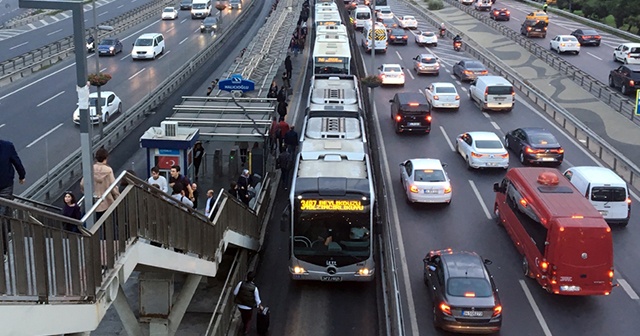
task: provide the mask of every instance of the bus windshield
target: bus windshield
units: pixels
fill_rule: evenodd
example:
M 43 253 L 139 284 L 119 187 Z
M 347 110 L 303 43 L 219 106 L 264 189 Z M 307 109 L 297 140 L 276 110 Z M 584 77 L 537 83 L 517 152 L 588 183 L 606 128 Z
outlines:
M 324 63 L 316 63 L 315 65 L 314 74 L 349 74 L 349 63 L 330 63 L 326 62 Z
M 370 242 L 370 224 L 369 211 L 359 212 L 346 211 L 342 212 L 333 211 L 329 212 L 301 212 L 298 208 L 295 215 L 293 231 L 294 241 L 293 254 L 304 261 L 305 257 L 319 256 L 323 257 L 332 256 L 348 256 L 350 261 L 366 260 L 369 256 Z

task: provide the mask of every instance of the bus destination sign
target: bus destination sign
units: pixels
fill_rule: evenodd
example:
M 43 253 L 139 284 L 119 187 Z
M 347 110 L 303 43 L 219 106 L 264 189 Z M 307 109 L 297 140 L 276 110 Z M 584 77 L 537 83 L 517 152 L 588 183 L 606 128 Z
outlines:
M 344 63 L 344 58 L 338 57 L 316 57 L 315 59 L 316 63 Z
M 361 200 L 331 200 L 305 199 L 301 199 L 300 202 L 300 210 L 305 211 L 364 211 L 364 206 Z

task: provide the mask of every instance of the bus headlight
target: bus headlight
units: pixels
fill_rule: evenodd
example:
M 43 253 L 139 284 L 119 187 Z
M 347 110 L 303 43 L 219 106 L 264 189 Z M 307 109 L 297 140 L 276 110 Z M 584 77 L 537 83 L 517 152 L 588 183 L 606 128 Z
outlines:
M 362 276 L 366 276 L 370 275 L 370 270 L 367 268 L 361 268 L 360 270 L 359 268 L 358 274 Z
M 305 269 L 299 266 L 295 266 L 293 269 L 294 273 L 297 274 L 304 274 L 306 272 Z

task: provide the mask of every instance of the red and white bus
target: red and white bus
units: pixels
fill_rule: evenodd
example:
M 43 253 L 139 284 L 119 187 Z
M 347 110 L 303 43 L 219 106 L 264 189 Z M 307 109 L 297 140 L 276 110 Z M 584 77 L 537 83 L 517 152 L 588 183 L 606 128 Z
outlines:
M 562 295 L 609 295 L 613 286 L 613 248 L 611 230 L 601 215 L 580 192 L 555 169 L 549 168 L 513 168 L 508 171 L 502 182 L 493 184 L 496 194 L 494 213 L 497 221 L 504 226 L 523 258 L 522 265 L 524 274 L 534 279 L 549 292 Z

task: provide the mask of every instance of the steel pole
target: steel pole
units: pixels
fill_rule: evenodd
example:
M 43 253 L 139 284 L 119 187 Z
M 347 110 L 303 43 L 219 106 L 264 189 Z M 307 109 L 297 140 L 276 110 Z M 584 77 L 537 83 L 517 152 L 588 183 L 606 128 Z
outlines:
M 375 45 L 376 41 L 375 36 L 376 35 L 375 24 L 376 23 L 375 18 L 376 14 L 375 9 L 375 0 L 370 0 L 371 2 L 370 4 L 372 9 L 371 12 L 372 13 L 371 18 L 372 23 L 371 36 L 371 43 L 372 41 L 371 48 L 371 74 L 372 76 L 376 75 L 375 56 Z M 374 96 L 374 87 L 370 87 L 370 103 L 371 111 L 373 112 L 375 103 Z
M 97 46 L 98 46 L 98 26 L 96 10 L 96 0 L 93 0 L 92 3 L 93 7 L 94 33 L 94 53 L 96 68 L 96 74 L 100 74 L 99 58 Z M 99 131 L 100 139 L 104 139 L 103 121 L 101 107 L 102 107 L 101 102 L 101 87 L 97 85 L 97 94 L 96 111 L 96 115 L 98 118 Z

